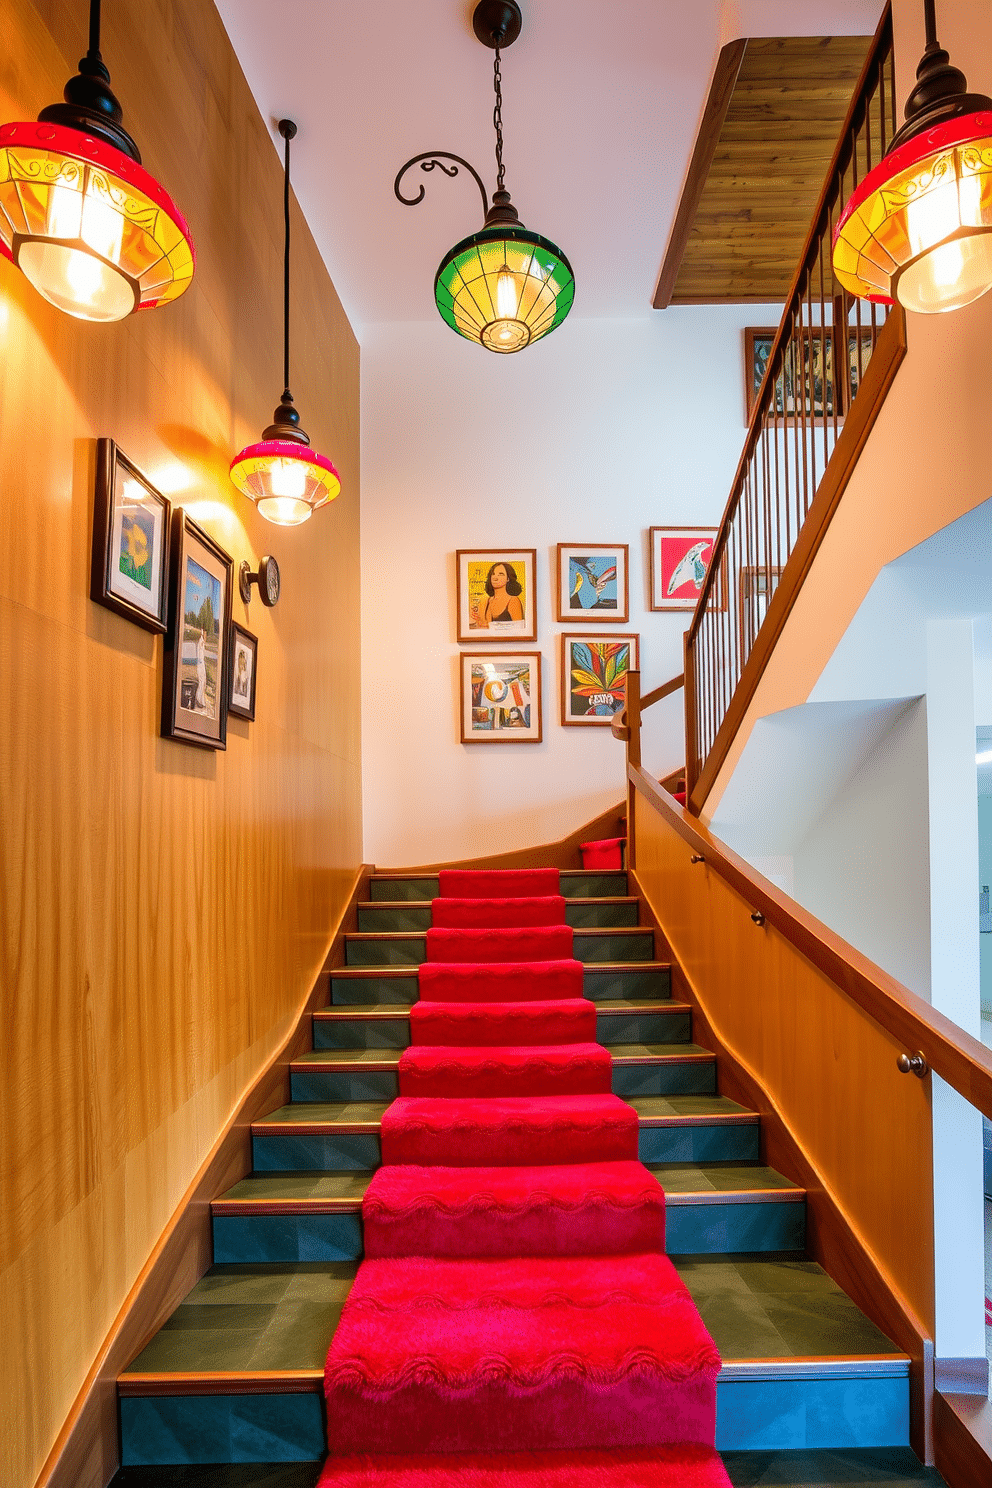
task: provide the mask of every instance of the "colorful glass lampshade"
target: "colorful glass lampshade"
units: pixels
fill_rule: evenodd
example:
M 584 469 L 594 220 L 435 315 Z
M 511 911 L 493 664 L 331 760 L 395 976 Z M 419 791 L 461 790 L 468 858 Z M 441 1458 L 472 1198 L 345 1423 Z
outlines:
M 524 228 L 504 186 L 500 51 L 517 39 L 521 26 L 521 12 L 516 0 L 480 0 L 472 17 L 476 37 L 495 51 L 494 74 L 497 187 L 490 206 L 482 178 L 467 161 L 448 152 L 427 152 L 408 161 L 397 174 L 393 191 L 404 205 L 417 205 L 425 196 L 423 184 L 415 197 L 404 196 L 399 186 L 407 170 L 419 163 L 425 173 L 438 168 L 447 176 L 456 176 L 460 165 L 473 176 L 482 196 L 484 224 L 481 230 L 457 243 L 444 257 L 435 277 L 435 303 L 444 320 L 457 333 L 491 351 L 504 354 L 520 351 L 558 327 L 567 316 L 574 300 L 575 279 L 567 258 L 554 243 Z
M 310 448 L 309 437 L 302 428 L 289 386 L 290 370 L 289 288 L 290 284 L 290 142 L 298 131 L 292 120 L 280 120 L 278 128 L 285 141 L 284 204 L 284 391 L 270 426 L 263 431 L 261 441 L 246 446 L 231 462 L 229 473 L 235 487 L 255 503 L 261 516 L 278 525 L 297 526 L 310 518 L 311 514 L 337 497 L 341 489 L 340 476 L 330 460 Z
M 847 203 L 834 232 L 833 268 L 845 290 L 858 297 L 890 305 L 896 298 L 907 310 L 935 314 L 963 307 L 992 289 L 992 99 L 967 92 L 967 81 L 936 41 L 935 0 L 925 0 L 928 45 L 917 72 L 918 82 L 906 106 L 906 122 L 879 165 L 865 177 Z
M 177 299 L 191 284 L 195 267 L 195 252 L 188 225 L 167 193 L 141 165 L 137 147 L 121 124 L 122 113 L 99 52 L 99 0 L 91 0 L 90 49 L 64 91 L 65 103 L 44 108 L 37 122 L 10 123 L 0 127 L 0 253 L 15 263 L 44 298 L 73 317 L 98 322 L 115 322 L 142 308 L 152 308 Z

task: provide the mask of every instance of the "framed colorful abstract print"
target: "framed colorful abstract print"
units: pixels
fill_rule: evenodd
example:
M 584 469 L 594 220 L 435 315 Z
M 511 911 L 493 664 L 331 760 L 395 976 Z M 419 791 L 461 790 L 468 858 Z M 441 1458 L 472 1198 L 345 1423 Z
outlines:
M 228 713 L 232 570 L 232 559 L 180 508 L 174 512 L 171 555 L 170 616 L 164 656 L 162 736 L 210 749 L 226 749 L 226 722 Z
M 562 635 L 561 720 L 563 725 L 608 726 L 626 704 L 628 671 L 638 667 L 638 635 L 620 635 L 566 634 Z
M 557 594 L 557 618 L 560 622 L 599 623 L 608 622 L 627 623 L 629 603 L 628 568 L 628 544 L 558 544 L 556 552 Z
M 542 742 L 541 655 L 537 652 L 502 652 L 498 653 L 460 653 L 461 690 L 461 743 L 515 743 Z
M 230 714 L 254 723 L 255 713 L 257 651 L 257 637 L 236 622 L 232 622 L 231 629 L 230 684 L 228 710 Z
M 147 630 L 157 633 L 166 632 L 168 615 L 169 531 L 172 505 L 109 438 L 98 439 L 91 570 L 91 598 Z
M 481 642 L 535 640 L 537 635 L 535 578 L 536 550 L 458 550 L 456 554 L 457 576 L 458 642 Z
M 711 559 L 713 545 L 718 528 L 651 527 L 649 531 L 650 549 L 650 610 L 655 611 L 690 611 L 695 609 Z M 721 595 L 720 608 L 724 608 L 725 600 Z

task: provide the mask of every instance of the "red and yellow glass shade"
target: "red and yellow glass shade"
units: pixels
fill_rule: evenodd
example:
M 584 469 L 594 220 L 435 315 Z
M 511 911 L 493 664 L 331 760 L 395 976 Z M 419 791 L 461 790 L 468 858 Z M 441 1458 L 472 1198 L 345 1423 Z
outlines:
M 169 196 L 140 164 L 102 139 L 73 127 L 41 121 L 33 123 L 11 123 L 0 127 L 0 252 L 18 266 L 44 299 L 76 318 L 100 322 L 118 321 L 140 308 L 153 308 L 176 299 L 190 286 L 195 269 L 195 252 L 188 225 Z
M 294 438 L 267 438 L 246 447 L 231 462 L 230 477 L 237 489 L 255 503 L 261 515 L 275 524 L 287 526 L 299 525 L 340 493 L 341 485 L 337 470 L 327 458 Z
M 891 303 L 896 299 L 908 310 L 935 314 L 963 307 L 992 289 L 992 111 L 960 115 L 914 135 L 890 152 L 861 183 L 846 205 L 834 234 L 833 265 L 837 277 L 850 294 L 876 302 Z

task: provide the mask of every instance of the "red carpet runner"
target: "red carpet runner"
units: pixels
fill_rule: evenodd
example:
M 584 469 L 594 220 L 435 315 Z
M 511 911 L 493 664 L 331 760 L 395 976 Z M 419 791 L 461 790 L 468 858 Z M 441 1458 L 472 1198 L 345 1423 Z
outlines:
M 319 1488 L 599 1488 L 730 1488 L 713 1446 L 719 1356 L 685 1287 L 664 1253 L 664 1194 L 639 1161 L 636 1112 L 611 1093 L 611 1056 L 595 1042 L 595 1007 L 582 996 L 582 966 L 574 959 L 556 869 L 505 873 L 443 872 L 411 1021 L 411 1044 L 399 1060 L 399 1096 L 382 1118 L 382 1165 L 370 1183 L 363 1206 L 365 1253 L 328 1355 L 325 1376 L 329 1456 Z

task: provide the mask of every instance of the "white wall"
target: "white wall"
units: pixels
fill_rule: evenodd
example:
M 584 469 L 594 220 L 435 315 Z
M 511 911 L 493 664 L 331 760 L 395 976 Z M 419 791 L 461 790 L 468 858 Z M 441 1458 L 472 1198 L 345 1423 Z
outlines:
M 690 615 L 647 612 L 647 530 L 650 525 L 718 524 L 744 440 L 743 326 L 778 323 L 775 306 L 677 308 L 640 321 L 572 320 L 525 353 L 504 358 L 478 350 L 437 321 L 367 327 L 363 339 L 363 718 L 366 858 L 383 866 L 404 866 L 524 847 L 564 835 L 623 796 L 623 750 L 607 729 L 562 728 L 559 721 L 559 632 L 577 628 L 554 621 L 552 553 L 557 542 L 627 542 L 630 546 L 630 624 L 606 629 L 640 634 L 642 684 L 647 689 L 682 671 L 682 634 Z M 501 746 L 459 744 L 454 551 L 498 546 L 537 548 L 538 649 L 543 653 L 544 743 Z M 644 762 L 662 775 L 684 762 L 681 693 L 649 713 Z

